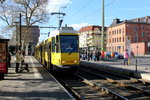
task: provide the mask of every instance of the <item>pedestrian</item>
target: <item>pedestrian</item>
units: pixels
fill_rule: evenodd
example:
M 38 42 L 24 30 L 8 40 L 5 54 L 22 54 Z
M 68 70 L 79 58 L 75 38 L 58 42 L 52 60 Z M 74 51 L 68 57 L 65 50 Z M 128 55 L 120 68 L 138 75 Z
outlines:
M 114 59 L 114 55 L 115 57 L 113 50 L 111 53 L 111 59 Z
M 11 52 L 8 52 L 8 66 L 11 67 Z
M 91 51 L 90 56 L 91 61 L 93 58 L 93 53 Z
M 20 53 L 19 49 L 16 54 L 16 70 L 15 68 L 16 73 L 18 73 L 20 61 L 21 61 Z
M 89 61 L 90 59 L 90 52 L 88 52 L 87 60 Z
M 25 63 L 25 54 L 23 50 L 20 54 L 21 62 L 21 67 L 20 72 L 24 70 L 27 70 L 29 73 L 28 65 L 29 64 Z
M 21 67 L 24 63 L 24 52 L 22 50 L 20 53 L 21 65 Z
M 128 65 L 128 62 L 129 56 L 127 48 L 124 53 L 124 65 Z
M 98 60 L 97 59 L 97 51 L 95 51 L 94 54 L 94 61 Z

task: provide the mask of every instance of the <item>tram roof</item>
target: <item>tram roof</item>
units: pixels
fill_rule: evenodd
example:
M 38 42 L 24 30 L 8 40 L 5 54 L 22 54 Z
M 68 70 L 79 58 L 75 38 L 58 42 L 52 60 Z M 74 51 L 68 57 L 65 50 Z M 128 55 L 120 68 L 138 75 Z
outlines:
M 51 32 L 49 37 L 52 37 L 58 35 L 62 33 L 73 33 L 77 34 L 77 31 L 74 30 L 73 27 L 61 27 L 59 31 L 58 29 Z

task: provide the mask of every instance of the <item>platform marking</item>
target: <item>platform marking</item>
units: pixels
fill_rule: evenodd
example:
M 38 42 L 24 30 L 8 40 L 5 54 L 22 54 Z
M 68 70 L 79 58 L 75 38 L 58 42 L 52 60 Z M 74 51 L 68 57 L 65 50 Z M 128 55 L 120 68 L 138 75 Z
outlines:
M 32 66 L 33 71 L 34 73 L 34 77 L 37 78 L 42 78 L 37 69 L 36 70 L 34 63 L 33 65 L 33 60 L 30 58 Z

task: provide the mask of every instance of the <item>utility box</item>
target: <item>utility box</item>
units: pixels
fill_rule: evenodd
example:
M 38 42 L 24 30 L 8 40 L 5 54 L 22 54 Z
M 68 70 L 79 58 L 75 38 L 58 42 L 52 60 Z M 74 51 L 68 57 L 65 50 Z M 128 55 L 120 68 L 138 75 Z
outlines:
M 7 61 L 8 57 L 8 43 L 9 39 L 4 39 L 1 35 L 0 37 L 0 80 L 3 79 L 4 79 L 4 74 L 7 74 L 8 72 L 8 59 Z

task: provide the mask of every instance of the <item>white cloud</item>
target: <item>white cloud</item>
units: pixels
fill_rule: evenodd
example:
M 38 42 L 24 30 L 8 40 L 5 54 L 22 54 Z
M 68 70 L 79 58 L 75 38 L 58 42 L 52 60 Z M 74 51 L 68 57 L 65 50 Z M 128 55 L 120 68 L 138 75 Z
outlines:
M 71 0 L 49 0 L 48 6 L 47 9 L 49 12 L 55 12 L 60 11 L 58 10 L 62 7 L 66 7 L 65 6 L 71 3 Z
M 83 27 L 88 26 L 90 25 L 87 23 L 82 23 L 78 24 L 72 24 L 68 26 L 72 26 L 75 30 L 79 30 Z

